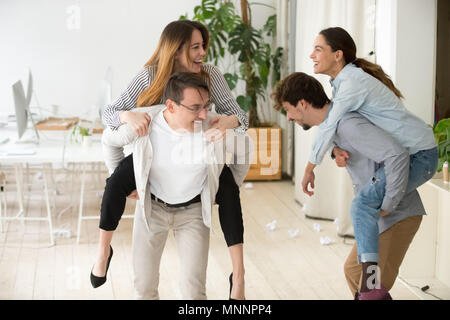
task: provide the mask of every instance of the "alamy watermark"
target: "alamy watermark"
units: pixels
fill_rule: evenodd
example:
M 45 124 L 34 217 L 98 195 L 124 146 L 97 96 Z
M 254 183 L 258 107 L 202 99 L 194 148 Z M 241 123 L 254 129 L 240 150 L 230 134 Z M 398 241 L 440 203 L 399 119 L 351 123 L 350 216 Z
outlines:
M 258 135 L 255 129 L 250 128 L 245 134 L 235 133 L 233 129 L 226 130 L 225 137 L 212 141 L 207 137 L 214 136 L 222 136 L 217 129 L 217 134 L 211 133 L 207 135 L 202 130 L 194 130 L 194 133 L 186 134 L 186 131 L 178 131 L 181 135 L 171 137 L 171 149 L 169 163 L 173 165 L 180 165 L 217 164 L 240 165 L 251 165 L 258 164 L 261 166 L 260 171 L 260 175 L 271 175 L 276 174 L 279 169 L 280 159 L 279 130 L 272 130 L 269 128 L 258 128 Z

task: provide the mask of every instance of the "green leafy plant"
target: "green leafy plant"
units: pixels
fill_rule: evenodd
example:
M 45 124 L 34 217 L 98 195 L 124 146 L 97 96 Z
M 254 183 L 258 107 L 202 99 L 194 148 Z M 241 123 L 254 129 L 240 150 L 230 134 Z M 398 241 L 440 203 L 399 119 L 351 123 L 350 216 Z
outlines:
M 70 138 L 70 142 L 73 142 L 73 140 L 78 143 L 80 143 L 82 142 L 84 137 L 87 136 L 91 136 L 89 129 L 86 128 L 79 125 L 75 125 L 77 126 L 74 126 L 71 132 Z
M 251 4 L 246 0 L 240 0 L 241 10 L 241 15 L 236 14 L 236 9 L 233 3 L 229 1 L 211 0 L 202 0 L 200 5 L 195 7 L 193 20 L 200 22 L 207 26 L 210 33 L 210 42 L 207 60 L 216 65 L 225 57 L 227 53 L 231 54 L 235 61 L 239 66 L 236 73 L 225 73 L 224 76 L 231 90 L 235 89 L 239 80 L 243 80 L 245 84 L 245 94 L 236 96 L 237 102 L 243 110 L 249 112 L 249 125 L 256 128 L 260 123 L 257 112 L 257 102 L 258 96 L 265 100 L 270 78 L 271 88 L 280 78 L 280 72 L 283 51 L 281 47 L 273 49 L 271 45 L 265 41 L 265 36 L 274 37 L 276 33 L 276 15 L 269 16 L 264 26 L 260 29 L 254 28 L 251 23 L 251 5 L 265 5 L 256 2 Z M 188 18 L 187 14 L 179 18 L 184 19 Z
M 433 129 L 434 134 L 436 141 L 438 149 L 439 162 L 437 171 L 440 172 L 445 161 L 449 161 L 450 157 L 450 118 L 440 120 Z

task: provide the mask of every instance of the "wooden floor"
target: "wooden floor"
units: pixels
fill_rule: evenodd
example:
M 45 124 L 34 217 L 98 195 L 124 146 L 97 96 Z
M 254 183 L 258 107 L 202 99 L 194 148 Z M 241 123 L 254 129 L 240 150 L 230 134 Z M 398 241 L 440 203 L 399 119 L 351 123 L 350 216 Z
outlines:
M 294 201 L 294 185 L 289 181 L 253 183 L 253 189 L 240 188 L 244 217 L 245 239 L 246 299 L 352 299 L 343 274 L 343 263 L 355 240 L 339 238 L 336 234 L 336 226 L 330 221 L 311 220 L 304 217 L 299 204 Z M 98 220 L 83 221 L 80 244 L 76 244 L 78 206 L 58 216 L 58 212 L 65 208 L 70 201 L 76 204 L 78 200 L 77 177 L 73 181 L 66 175 L 56 175 L 61 195 L 56 196 L 53 218 L 54 228 L 71 232 L 71 238 L 57 237 L 55 246 L 49 246 L 48 223 L 27 221 L 23 225 L 19 222 L 3 223 L 3 230 L 0 234 L 0 299 L 133 299 L 131 252 L 132 219 L 123 219 L 114 235 L 112 244 L 114 251 L 107 283 L 96 290 L 91 287 L 89 276 L 96 254 L 98 235 Z M 209 299 L 228 299 L 228 276 L 231 271 L 231 263 L 215 209 L 213 220 L 207 279 L 207 294 Z M 175 242 L 170 234 L 163 256 L 161 266 L 160 299 L 179 299 L 178 278 L 179 268 Z M 42 194 L 42 181 L 33 173 L 31 195 L 26 202 L 28 216 L 45 216 L 46 209 Z M 92 183 L 93 190 L 87 192 L 84 209 L 86 215 L 99 214 L 100 194 L 95 190 L 103 188 L 102 183 Z M 398 280 L 391 292 L 394 299 L 419 299 L 416 295 Z M 13 215 L 17 210 L 15 191 L 7 192 L 8 200 L 8 214 Z M 328 236 L 336 241 L 330 245 L 321 245 L 318 239 L 322 236 Z M 275 230 L 269 232 L 265 226 L 273 220 L 277 221 Z M 298 237 L 289 238 L 290 229 L 299 229 Z M 313 223 L 320 223 L 322 232 L 315 232 Z M 126 213 L 132 213 L 134 204 L 129 202 Z

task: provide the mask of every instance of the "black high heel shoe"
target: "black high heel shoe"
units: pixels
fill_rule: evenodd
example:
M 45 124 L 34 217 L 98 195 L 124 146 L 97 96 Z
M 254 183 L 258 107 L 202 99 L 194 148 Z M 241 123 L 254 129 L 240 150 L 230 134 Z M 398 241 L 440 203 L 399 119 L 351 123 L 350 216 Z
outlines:
M 231 273 L 229 277 L 230 288 L 229 299 L 230 300 L 237 300 L 239 299 L 235 299 L 231 298 L 231 294 L 233 286 L 233 282 L 232 279 L 233 273 Z M 245 296 L 244 299 L 242 300 L 245 300 Z
M 96 288 L 102 285 L 106 282 L 107 278 L 107 274 L 112 256 L 113 256 L 113 250 L 111 245 L 110 247 L 110 255 L 109 255 L 105 273 L 105 276 L 103 277 L 98 277 L 93 274 L 91 269 L 90 280 L 93 287 L 94 288 Z
M 232 278 L 233 273 L 231 273 L 229 277 L 230 289 L 229 296 L 229 300 L 235 300 L 237 299 L 232 299 L 231 297 L 231 293 L 233 285 Z

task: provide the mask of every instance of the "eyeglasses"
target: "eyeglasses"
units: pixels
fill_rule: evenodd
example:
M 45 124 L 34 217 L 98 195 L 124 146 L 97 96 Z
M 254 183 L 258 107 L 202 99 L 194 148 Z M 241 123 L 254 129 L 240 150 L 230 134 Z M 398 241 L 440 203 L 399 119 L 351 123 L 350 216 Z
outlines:
M 212 104 L 211 102 L 207 102 L 203 107 L 197 106 L 199 107 L 195 107 L 187 106 L 181 103 L 175 103 L 177 104 L 184 107 L 185 108 L 192 112 L 196 114 L 198 114 L 204 110 L 209 111 L 211 110 L 211 106 Z

